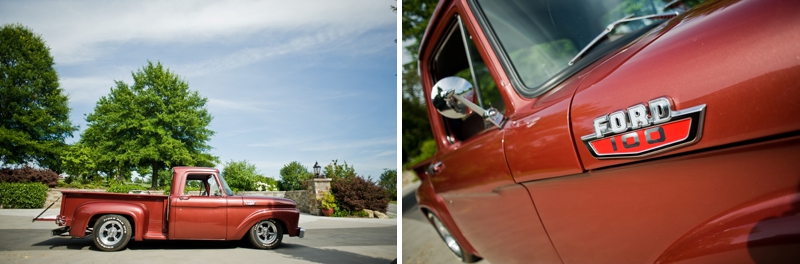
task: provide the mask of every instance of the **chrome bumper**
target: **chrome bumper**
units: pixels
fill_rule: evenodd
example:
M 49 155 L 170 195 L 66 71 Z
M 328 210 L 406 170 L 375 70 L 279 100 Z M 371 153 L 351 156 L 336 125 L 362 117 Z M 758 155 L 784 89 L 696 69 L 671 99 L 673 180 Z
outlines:
M 298 236 L 299 238 L 303 238 L 305 233 L 305 229 L 303 228 L 297 228 L 299 229 Z

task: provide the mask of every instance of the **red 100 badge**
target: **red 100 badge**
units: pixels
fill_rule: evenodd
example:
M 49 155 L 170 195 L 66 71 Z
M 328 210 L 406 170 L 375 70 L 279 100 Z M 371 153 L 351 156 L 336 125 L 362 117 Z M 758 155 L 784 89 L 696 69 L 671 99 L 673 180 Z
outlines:
M 705 104 L 684 109 L 679 111 L 673 110 L 669 98 L 661 97 L 649 101 L 647 105 L 639 104 L 594 119 L 593 124 L 595 133 L 580 137 L 593 156 L 599 159 L 612 158 L 625 158 L 646 156 L 673 148 L 693 143 L 700 139 L 702 132 L 702 126 L 705 109 Z

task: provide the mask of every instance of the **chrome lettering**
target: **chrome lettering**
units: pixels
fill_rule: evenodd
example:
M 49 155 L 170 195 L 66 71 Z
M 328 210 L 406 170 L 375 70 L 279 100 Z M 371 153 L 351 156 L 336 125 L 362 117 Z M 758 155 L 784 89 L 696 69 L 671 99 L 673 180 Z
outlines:
M 647 109 L 643 104 L 639 104 L 628 108 L 628 113 L 630 121 L 631 129 L 637 129 L 643 127 L 649 126 L 650 122 L 647 118 Z
M 668 122 L 671 118 L 671 107 L 668 99 L 663 97 L 654 99 L 649 102 L 652 124 L 658 124 Z
M 595 130 L 595 134 L 597 138 L 601 138 L 607 130 L 608 128 L 608 116 L 606 115 L 607 116 L 602 116 L 594 119 L 594 122 L 593 122 Z
M 627 119 L 624 111 L 618 111 L 614 112 L 609 115 L 609 121 L 611 129 L 613 133 L 621 133 L 627 131 L 628 128 Z

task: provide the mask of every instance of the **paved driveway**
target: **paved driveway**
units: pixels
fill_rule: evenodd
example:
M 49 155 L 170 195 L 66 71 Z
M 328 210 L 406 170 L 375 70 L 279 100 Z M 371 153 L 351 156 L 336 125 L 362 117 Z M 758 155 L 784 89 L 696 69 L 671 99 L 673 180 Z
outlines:
M 376 219 L 330 218 L 301 214 L 300 226 L 306 228 L 306 238 L 284 237 L 282 246 L 274 250 L 261 250 L 252 248 L 248 241 L 214 242 L 192 241 L 131 241 L 126 249 L 118 252 L 102 252 L 97 250 L 90 239 L 63 239 L 52 237 L 49 231 L 57 226 L 51 222 L 30 222 L 42 210 L 1 209 L 0 214 L 0 263 L 198 263 L 354 263 L 389 263 L 397 258 L 397 219 Z M 55 215 L 57 211 L 50 210 L 44 215 Z

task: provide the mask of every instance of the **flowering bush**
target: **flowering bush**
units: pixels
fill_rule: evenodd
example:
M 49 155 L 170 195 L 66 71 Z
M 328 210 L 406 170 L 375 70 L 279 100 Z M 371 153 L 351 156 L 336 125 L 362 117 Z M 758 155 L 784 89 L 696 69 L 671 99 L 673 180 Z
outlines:
M 258 181 L 260 182 L 255 182 L 257 192 L 258 191 L 278 191 L 278 189 L 277 185 L 263 182 Z

